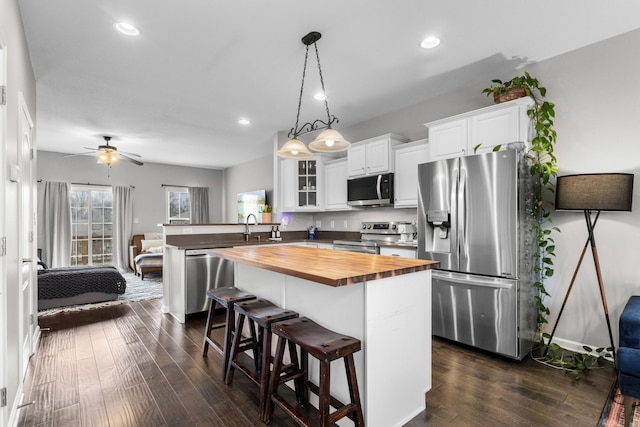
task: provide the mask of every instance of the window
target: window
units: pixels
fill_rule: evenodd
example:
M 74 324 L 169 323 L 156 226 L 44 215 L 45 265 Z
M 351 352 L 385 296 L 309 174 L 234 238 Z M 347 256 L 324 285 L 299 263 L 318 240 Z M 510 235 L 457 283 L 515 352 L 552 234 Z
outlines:
M 113 224 L 112 211 L 113 202 L 111 188 L 105 187 L 72 186 L 70 194 L 70 200 L 72 220 L 72 238 L 71 265 L 112 265 L 112 228 Z
M 181 188 L 174 187 L 170 188 L 167 188 L 168 214 L 168 224 L 190 224 L 190 202 L 189 193 L 187 188 Z

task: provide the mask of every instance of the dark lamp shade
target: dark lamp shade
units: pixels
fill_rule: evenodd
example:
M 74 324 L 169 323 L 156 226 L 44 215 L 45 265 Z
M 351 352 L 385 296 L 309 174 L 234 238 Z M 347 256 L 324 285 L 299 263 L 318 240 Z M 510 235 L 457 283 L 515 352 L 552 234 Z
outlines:
M 557 177 L 555 209 L 560 210 L 628 211 L 632 210 L 633 183 L 634 174 L 609 173 L 607 174 L 585 174 Z

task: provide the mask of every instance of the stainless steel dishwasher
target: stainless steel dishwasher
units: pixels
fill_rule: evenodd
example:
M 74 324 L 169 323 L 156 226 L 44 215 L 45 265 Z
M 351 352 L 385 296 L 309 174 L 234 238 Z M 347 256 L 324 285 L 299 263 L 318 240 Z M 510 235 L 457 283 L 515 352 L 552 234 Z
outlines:
M 206 293 L 207 289 L 234 285 L 234 262 L 221 258 L 208 249 L 185 250 L 186 266 L 186 309 L 185 314 L 192 314 L 202 312 L 208 310 Z

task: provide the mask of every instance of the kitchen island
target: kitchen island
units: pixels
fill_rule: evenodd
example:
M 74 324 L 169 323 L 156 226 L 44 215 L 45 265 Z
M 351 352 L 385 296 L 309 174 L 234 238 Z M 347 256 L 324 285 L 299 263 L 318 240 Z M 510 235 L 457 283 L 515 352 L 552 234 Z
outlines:
M 431 269 L 438 266 L 438 262 L 295 246 L 258 246 L 211 250 L 219 256 L 235 262 L 235 286 L 284 307 L 293 310 L 334 331 L 356 337 L 362 341 L 362 351 L 355 354 L 355 362 L 366 425 L 374 427 L 402 426 L 425 408 L 425 394 L 431 387 Z M 342 362 L 332 367 L 331 393 L 343 401 L 348 399 L 348 387 Z M 311 379 L 317 382 L 318 364 L 311 358 L 309 370 Z M 349 419 L 339 425 L 353 425 Z

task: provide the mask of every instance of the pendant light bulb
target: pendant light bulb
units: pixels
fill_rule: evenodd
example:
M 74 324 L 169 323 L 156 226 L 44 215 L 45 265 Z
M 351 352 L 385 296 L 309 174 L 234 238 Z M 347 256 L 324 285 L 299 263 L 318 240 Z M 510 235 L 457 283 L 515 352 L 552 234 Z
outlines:
M 308 150 L 303 142 L 298 139 L 294 137 L 286 142 L 276 153 L 279 157 L 294 158 L 309 158 L 314 155 Z
M 351 144 L 347 141 L 344 138 L 339 132 L 331 128 L 328 128 L 320 133 L 316 139 L 309 144 L 309 148 L 314 151 L 323 152 L 339 152 L 347 150 Z

